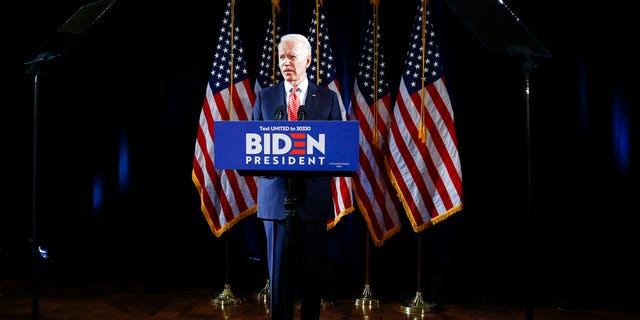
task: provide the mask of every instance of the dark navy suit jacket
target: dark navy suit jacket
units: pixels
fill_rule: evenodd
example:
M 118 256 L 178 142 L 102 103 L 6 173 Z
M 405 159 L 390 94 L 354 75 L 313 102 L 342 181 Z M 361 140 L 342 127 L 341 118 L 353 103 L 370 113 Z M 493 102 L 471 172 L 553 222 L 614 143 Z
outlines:
M 295 174 L 299 176 L 295 179 L 296 213 L 302 220 L 326 220 L 334 217 L 334 213 L 331 189 L 331 177 L 321 176 L 312 177 Z M 280 220 L 285 219 L 284 198 L 285 198 L 287 177 L 280 177 L 260 176 L 258 187 L 258 218 Z M 309 81 L 305 100 L 303 104 L 306 115 L 305 120 L 342 120 L 339 101 L 336 93 L 324 87 L 320 87 Z M 286 96 L 283 80 L 275 85 L 260 90 L 257 95 L 253 110 L 253 120 L 275 120 L 276 114 L 280 115 L 283 121 L 287 119 Z

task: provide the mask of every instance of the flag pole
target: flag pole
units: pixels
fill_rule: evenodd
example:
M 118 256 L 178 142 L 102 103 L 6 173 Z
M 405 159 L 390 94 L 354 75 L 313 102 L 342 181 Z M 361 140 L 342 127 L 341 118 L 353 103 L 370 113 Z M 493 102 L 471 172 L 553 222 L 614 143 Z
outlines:
M 432 302 L 425 302 L 422 296 L 421 287 L 422 243 L 422 232 L 418 232 L 417 270 L 417 290 L 416 294 L 412 300 L 401 308 L 405 314 L 422 314 L 437 311 L 438 305 Z M 426 138 L 425 111 L 425 93 L 426 89 L 425 84 L 425 65 L 426 61 L 425 57 L 426 41 L 426 16 L 427 6 L 429 5 L 428 0 L 424 0 L 422 3 L 422 10 L 421 29 L 422 55 L 421 60 L 422 64 L 421 68 L 422 72 L 421 81 L 422 81 L 421 88 L 419 138 L 425 144 L 427 140 Z
M 316 83 L 318 86 L 321 82 L 320 71 L 321 71 L 320 66 L 320 29 L 319 31 L 320 25 L 320 20 L 319 9 L 320 5 L 319 0 L 316 0 L 315 7 L 315 16 L 316 14 L 315 20 L 316 24 L 315 22 L 316 33 L 315 31 L 316 38 L 315 42 L 316 46 L 315 50 L 316 56 Z
M 234 15 L 235 0 L 231 0 L 231 11 L 230 34 L 231 32 L 230 39 L 231 42 L 230 47 L 230 56 L 229 79 L 229 108 L 228 112 L 229 116 L 229 120 L 233 120 L 233 103 L 234 81 L 234 60 L 235 56 L 234 33 L 234 28 L 235 28 L 234 24 L 235 14 Z
M 277 19 L 279 12 L 280 14 L 281 9 L 279 4 L 280 0 L 271 0 L 272 6 L 271 18 L 272 24 L 271 35 L 272 39 L 271 44 L 272 48 L 271 53 L 271 84 L 276 84 L 277 82 L 276 76 L 278 65 L 277 59 L 278 55 L 277 30 Z M 264 287 L 255 295 L 259 303 L 262 303 L 268 306 L 270 299 L 270 280 L 268 274 Z
M 379 307 L 379 300 L 375 299 L 370 287 L 370 232 L 368 228 L 364 228 L 366 229 L 366 236 L 365 259 L 365 282 L 364 289 L 360 297 L 360 298 L 355 299 L 355 306 L 359 308 L 363 315 L 367 315 L 371 311 Z
M 231 290 L 229 269 L 230 271 L 230 262 L 229 241 L 227 236 L 224 240 L 225 248 L 225 282 L 223 291 L 210 301 L 211 304 L 224 308 L 225 306 L 238 304 L 242 303 L 242 299 L 236 298 Z M 229 84 L 230 82 L 229 91 L 229 108 L 228 112 L 229 116 L 229 120 L 233 120 L 233 96 L 234 80 L 233 65 L 235 54 L 234 42 L 234 14 L 235 0 L 230 1 L 231 8 L 230 39 L 231 41 L 229 77 L 230 75 Z
M 277 81 L 276 76 L 279 64 L 276 59 L 278 56 L 277 45 L 278 47 L 277 38 L 277 17 L 280 12 L 279 0 L 272 0 L 272 30 L 271 32 L 273 41 L 272 42 L 272 51 L 271 49 L 272 56 L 271 60 L 272 64 L 271 69 L 271 74 L 272 84 L 276 84 Z
M 210 299 L 210 304 L 217 306 L 223 309 L 229 306 L 239 304 L 243 302 L 243 299 L 235 297 L 235 296 L 231 290 L 230 279 L 230 262 L 229 241 L 227 236 L 224 240 L 225 246 L 225 282 L 223 291 L 216 296 Z
M 418 232 L 418 241 L 417 264 L 417 290 L 416 294 L 413 299 L 404 305 L 401 306 L 401 309 L 405 314 L 410 315 L 430 313 L 438 311 L 438 305 L 433 302 L 425 302 L 422 295 L 421 288 L 421 277 L 422 243 L 422 232 Z
M 375 299 L 371 290 L 370 285 L 370 232 L 367 226 L 366 230 L 365 247 L 365 286 L 361 295 L 359 298 L 355 300 L 355 306 L 360 308 L 363 314 L 367 314 L 368 311 L 379 306 L 379 300 Z M 374 92 L 374 106 L 373 110 L 374 114 L 373 135 L 372 142 L 376 148 L 378 144 L 377 116 L 378 102 L 378 50 L 377 40 L 378 36 L 378 0 L 371 0 L 373 11 L 373 27 L 374 55 L 373 53 L 374 61 L 373 66 L 374 70 L 373 74 Z

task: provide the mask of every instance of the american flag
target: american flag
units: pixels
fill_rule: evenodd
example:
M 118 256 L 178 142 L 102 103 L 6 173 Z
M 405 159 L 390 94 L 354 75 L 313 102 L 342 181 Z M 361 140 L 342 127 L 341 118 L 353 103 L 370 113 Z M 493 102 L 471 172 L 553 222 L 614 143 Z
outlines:
M 263 88 L 273 85 L 282 79 L 279 68 L 277 56 L 278 56 L 277 48 L 281 35 L 280 26 L 276 23 L 274 30 L 274 20 L 272 17 L 268 22 L 262 49 L 256 80 L 254 87 L 255 94 Z
M 380 28 L 377 23 L 377 16 L 369 22 L 363 45 L 352 95 L 352 105 L 350 118 L 358 120 L 360 128 L 359 143 L 359 166 L 357 174 L 353 176 L 353 188 L 358 207 L 367 222 L 369 230 L 375 245 L 380 246 L 390 237 L 401 230 L 400 217 L 401 208 L 390 180 L 385 169 L 385 153 L 387 145 L 386 139 L 391 120 L 392 104 L 385 72 L 384 56 L 380 42 Z
M 257 185 L 255 177 L 242 177 L 234 170 L 219 170 L 214 167 L 215 149 L 214 122 L 218 121 L 239 120 L 248 120 L 252 112 L 252 106 L 256 96 L 252 91 L 246 67 L 246 63 L 239 34 L 239 29 L 234 23 L 233 6 L 228 2 L 218 37 L 209 79 L 206 88 L 206 94 L 200 116 L 193 162 L 192 179 L 200 195 L 201 201 L 201 209 L 213 233 L 218 237 L 243 218 L 256 212 Z
M 389 139 L 390 159 L 389 163 L 391 177 L 415 232 L 419 232 L 463 209 L 461 166 L 459 158 L 452 106 L 446 89 L 440 55 L 433 24 L 424 3 L 420 1 L 413 26 L 412 33 L 394 110 Z
M 311 65 L 307 70 L 307 75 L 310 80 L 318 85 L 327 87 L 338 95 L 343 120 L 346 120 L 346 110 L 344 106 L 340 92 L 340 87 L 336 75 L 335 61 L 333 57 L 326 20 L 320 5 L 313 12 L 308 38 L 311 45 L 312 53 L 312 60 Z M 335 212 L 335 218 L 328 221 L 328 228 L 331 228 L 337 224 L 342 217 L 350 213 L 354 210 L 351 181 L 351 177 L 333 177 L 332 189 Z

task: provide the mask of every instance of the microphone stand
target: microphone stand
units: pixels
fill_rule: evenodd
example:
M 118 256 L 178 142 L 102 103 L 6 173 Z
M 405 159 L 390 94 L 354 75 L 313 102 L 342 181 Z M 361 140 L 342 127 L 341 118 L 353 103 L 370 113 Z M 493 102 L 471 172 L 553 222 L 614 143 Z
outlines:
M 284 302 L 286 311 L 290 308 L 286 305 L 293 302 L 293 298 L 288 296 L 293 294 L 290 279 L 290 270 L 293 253 L 292 245 L 290 239 L 294 233 L 294 220 L 296 217 L 296 199 L 294 191 L 295 187 L 295 178 L 291 175 L 287 175 L 285 190 L 284 206 L 286 218 L 285 219 L 285 230 L 286 236 L 284 242 L 284 257 L 283 268 L 284 274 L 282 275 L 283 281 L 283 286 L 287 292 L 287 298 Z M 284 112 L 279 107 L 274 114 L 274 120 L 282 120 L 284 117 Z M 302 104 L 298 111 L 298 120 L 304 120 L 306 117 L 306 113 Z M 259 296 L 265 299 L 271 294 L 262 292 Z
M 286 183 L 286 192 L 284 200 L 285 215 L 286 215 L 285 221 L 286 235 L 285 239 L 284 266 L 283 271 L 284 287 L 287 293 L 287 297 L 284 302 L 285 306 L 285 310 L 289 310 L 288 303 L 293 303 L 292 290 L 290 279 L 290 270 L 293 253 L 291 237 L 294 235 L 294 220 L 296 217 L 296 198 L 294 192 L 294 178 L 288 175 Z
M 287 299 L 285 299 L 285 310 L 290 309 L 286 304 L 293 303 L 293 298 L 288 295 L 293 294 L 290 279 L 290 270 L 292 263 L 293 252 L 291 238 L 294 233 L 294 221 L 296 217 L 296 199 L 294 191 L 295 185 L 295 178 L 291 175 L 287 175 L 286 190 L 284 201 L 284 206 L 286 218 L 285 219 L 285 228 L 286 235 L 285 239 L 284 264 L 284 282 L 284 287 L 287 291 Z M 306 113 L 301 105 L 298 111 L 298 120 L 304 120 L 306 116 Z M 274 118 L 277 120 L 281 120 L 284 116 L 282 111 L 278 109 L 275 114 Z

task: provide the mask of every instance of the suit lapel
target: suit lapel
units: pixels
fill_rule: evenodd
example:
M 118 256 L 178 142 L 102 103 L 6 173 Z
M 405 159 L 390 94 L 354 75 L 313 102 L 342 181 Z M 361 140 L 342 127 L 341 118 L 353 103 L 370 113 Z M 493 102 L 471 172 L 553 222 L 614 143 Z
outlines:
M 318 102 L 317 91 L 317 87 L 314 83 L 310 82 L 309 82 L 307 95 L 305 101 L 305 108 L 307 111 L 308 115 L 308 119 L 315 119 L 316 117 L 315 113 Z
M 277 86 L 276 90 L 274 90 L 273 100 L 277 106 L 280 105 L 284 106 L 285 113 L 287 104 L 284 86 L 284 82 L 282 81 L 277 84 Z

